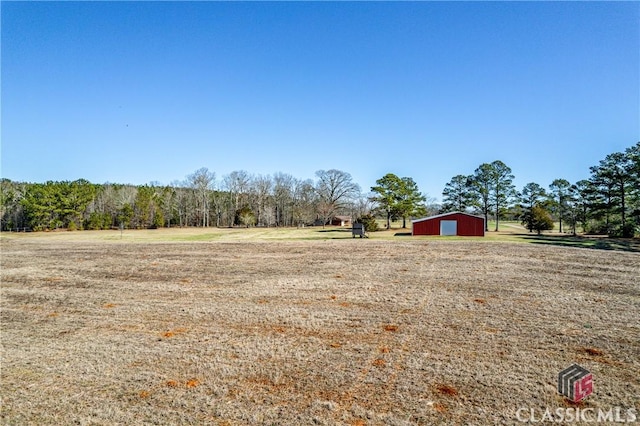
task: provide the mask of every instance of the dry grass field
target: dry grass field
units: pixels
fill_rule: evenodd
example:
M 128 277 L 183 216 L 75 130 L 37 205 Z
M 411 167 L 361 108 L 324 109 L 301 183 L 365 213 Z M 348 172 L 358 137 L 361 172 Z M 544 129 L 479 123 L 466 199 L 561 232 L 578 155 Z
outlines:
M 119 237 L 119 233 L 70 233 L 15 236 L 0 239 L 2 252 L 0 418 L 3 424 L 27 425 L 98 424 L 168 424 L 235 425 L 261 424 L 392 425 L 517 424 L 516 411 L 523 407 L 541 410 L 572 405 L 556 392 L 557 373 L 575 361 L 594 374 L 594 393 L 578 405 L 582 408 L 640 407 L 640 255 L 636 253 L 469 239 L 278 239 L 205 237 L 194 231 L 191 241 L 172 241 L 170 232 L 160 239 Z

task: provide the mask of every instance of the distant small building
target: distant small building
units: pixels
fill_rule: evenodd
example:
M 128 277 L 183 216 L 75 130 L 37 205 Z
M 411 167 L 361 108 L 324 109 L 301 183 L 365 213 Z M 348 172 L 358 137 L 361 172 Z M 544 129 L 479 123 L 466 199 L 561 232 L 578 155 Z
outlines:
M 485 226 L 484 217 L 461 212 L 452 212 L 415 220 L 412 221 L 412 235 L 440 235 L 444 236 L 448 235 L 457 236 L 485 236 Z
M 352 223 L 352 220 L 350 216 L 334 216 L 331 221 L 331 225 L 345 227 L 351 227 Z

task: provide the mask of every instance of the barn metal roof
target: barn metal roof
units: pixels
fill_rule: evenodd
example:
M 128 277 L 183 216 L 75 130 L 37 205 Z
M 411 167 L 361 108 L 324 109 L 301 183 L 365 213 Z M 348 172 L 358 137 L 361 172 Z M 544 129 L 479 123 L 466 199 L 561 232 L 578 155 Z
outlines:
M 420 222 L 433 219 L 444 217 L 456 214 L 460 214 L 476 218 L 481 218 L 484 222 L 484 217 L 482 216 L 475 215 L 468 213 L 456 211 L 457 212 L 450 212 L 432 216 L 413 220 L 411 222 L 413 223 Z

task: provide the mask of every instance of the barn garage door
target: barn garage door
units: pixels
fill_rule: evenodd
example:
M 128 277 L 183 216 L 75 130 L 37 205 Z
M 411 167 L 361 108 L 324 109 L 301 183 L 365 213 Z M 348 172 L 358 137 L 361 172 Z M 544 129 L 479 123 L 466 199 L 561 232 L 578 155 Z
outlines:
M 440 235 L 444 236 L 453 235 L 453 236 L 457 235 L 457 221 L 455 220 L 443 220 L 441 221 L 440 222 Z

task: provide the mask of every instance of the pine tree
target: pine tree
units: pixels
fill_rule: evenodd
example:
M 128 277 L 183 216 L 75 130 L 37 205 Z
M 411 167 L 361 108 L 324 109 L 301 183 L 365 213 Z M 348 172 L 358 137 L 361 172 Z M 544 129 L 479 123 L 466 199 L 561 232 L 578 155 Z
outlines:
M 427 198 L 421 193 L 420 193 L 417 185 L 411 177 L 404 177 L 400 179 L 402 183 L 400 188 L 397 207 L 398 215 L 402 217 L 403 221 L 402 227 L 406 229 L 406 219 L 413 216 L 424 215 L 426 211 L 424 204 Z
M 390 230 L 390 225 L 391 219 L 398 213 L 398 206 L 400 189 L 403 183 L 399 177 L 392 173 L 387 173 L 386 175 L 376 181 L 376 186 L 371 187 L 371 191 L 377 195 L 370 197 L 372 201 L 378 204 L 379 208 L 385 212 L 386 218 L 386 228 Z
M 557 212 L 557 217 L 559 221 L 559 232 L 562 233 L 563 232 L 562 223 L 565 213 L 568 208 L 567 204 L 571 186 L 570 182 L 564 179 L 556 179 L 548 186 L 551 192 L 553 204 Z
M 472 177 L 463 175 L 455 175 L 445 186 L 443 193 L 443 201 L 442 212 L 451 212 L 456 211 L 465 212 L 473 203 L 472 189 L 471 188 Z

